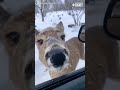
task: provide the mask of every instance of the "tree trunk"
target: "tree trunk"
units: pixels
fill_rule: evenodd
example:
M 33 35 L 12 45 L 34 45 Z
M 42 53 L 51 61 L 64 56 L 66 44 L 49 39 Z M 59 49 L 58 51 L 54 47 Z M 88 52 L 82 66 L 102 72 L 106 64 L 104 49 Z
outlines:
M 43 13 L 44 9 L 44 0 L 41 0 L 41 13 L 43 23 L 44 21 L 44 11 Z
M 44 21 L 44 15 L 42 7 L 41 9 L 41 14 L 43 23 Z

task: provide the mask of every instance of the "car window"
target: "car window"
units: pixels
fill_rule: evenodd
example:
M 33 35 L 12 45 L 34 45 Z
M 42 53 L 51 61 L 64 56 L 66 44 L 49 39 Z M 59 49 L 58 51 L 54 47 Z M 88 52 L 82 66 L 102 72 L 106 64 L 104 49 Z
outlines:
M 35 37 L 36 37 L 35 48 L 35 85 L 37 85 L 52 79 L 55 77 L 61 76 L 68 73 L 65 72 L 73 72 L 84 67 L 85 67 L 85 61 L 83 57 L 81 60 L 79 57 L 79 52 L 75 46 L 74 48 L 75 43 L 78 42 L 76 38 L 73 37 L 78 37 L 78 33 L 80 28 L 82 24 L 85 24 L 85 4 L 84 0 L 41 0 L 35 0 L 35 25 L 36 33 L 37 33 Z M 81 42 L 80 42 L 82 46 L 79 46 L 79 48 L 83 48 L 82 54 L 80 54 L 84 57 L 84 48 L 85 44 Z M 67 68 L 66 71 L 64 69 L 68 64 L 69 61 L 66 60 L 71 60 L 71 65 L 68 66 L 68 70 Z M 69 53 L 73 50 L 74 53 L 71 54 Z M 65 50 L 66 51 L 62 51 L 64 46 Z M 58 30 L 58 32 L 57 32 L 53 30 Z M 72 60 L 76 60 L 73 63 Z M 61 73 L 59 71 L 62 70 L 63 70 Z M 70 55 L 72 56 L 70 58 L 69 54 Z M 56 73 L 58 70 L 59 73 Z M 62 31 L 64 28 L 64 32 Z M 50 30 L 51 32 L 51 33 L 49 32 Z M 73 40 L 70 39 L 74 38 L 73 39 Z M 66 46 L 64 45 L 67 44 Z M 69 47 L 72 46 L 71 48 Z M 69 58 L 71 59 L 66 59 Z M 65 61 L 61 61 L 62 60 L 63 60 Z M 61 75 L 56 75 L 59 74 Z M 59 58 L 58 56 L 59 54 Z M 57 70 L 56 68 L 57 66 Z

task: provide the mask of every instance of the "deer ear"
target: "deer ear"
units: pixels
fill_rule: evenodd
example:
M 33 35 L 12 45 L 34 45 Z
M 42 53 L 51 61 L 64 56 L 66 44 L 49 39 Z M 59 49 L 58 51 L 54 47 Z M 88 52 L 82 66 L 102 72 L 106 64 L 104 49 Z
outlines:
M 36 36 L 41 32 L 35 29 L 35 36 Z
M 64 27 L 62 22 L 59 22 L 56 26 L 57 29 L 64 31 Z

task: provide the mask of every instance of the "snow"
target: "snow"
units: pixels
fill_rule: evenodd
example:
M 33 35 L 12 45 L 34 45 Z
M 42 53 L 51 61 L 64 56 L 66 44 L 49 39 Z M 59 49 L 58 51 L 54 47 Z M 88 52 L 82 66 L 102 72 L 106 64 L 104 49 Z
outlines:
M 74 21 L 71 15 L 70 14 L 69 16 L 67 11 L 59 11 L 55 12 L 51 12 L 47 13 L 44 19 L 45 19 L 43 23 L 42 21 L 41 14 L 37 13 L 35 17 L 35 21 L 36 29 L 40 31 L 41 31 L 45 28 L 50 26 L 54 26 L 53 27 L 58 23 L 61 21 L 63 22 L 65 35 L 66 35 L 66 41 L 73 37 L 77 37 L 78 35 L 78 33 L 80 26 L 76 26 L 72 28 L 68 28 L 69 23 L 70 24 L 74 24 Z M 40 61 L 39 59 L 39 55 L 38 50 L 36 44 L 35 47 L 35 85 L 42 83 L 51 79 L 51 77 L 49 75 L 48 71 L 45 72 L 45 68 L 46 69 Z M 84 67 L 85 67 L 85 62 L 84 60 L 80 60 L 76 68 L 76 70 L 81 68 Z M 85 21 L 85 16 L 84 14 L 81 20 L 81 23 L 84 23 Z
M 66 0 L 61 0 L 62 3 L 66 2 L 64 1 Z

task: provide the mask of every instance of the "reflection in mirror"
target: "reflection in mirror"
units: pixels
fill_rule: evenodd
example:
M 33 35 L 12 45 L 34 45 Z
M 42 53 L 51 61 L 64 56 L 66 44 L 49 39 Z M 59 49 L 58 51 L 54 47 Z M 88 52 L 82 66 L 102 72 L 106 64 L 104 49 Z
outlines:
M 110 2 L 106 11 L 105 17 L 104 20 L 104 26 L 103 26 L 106 33 L 113 38 L 116 39 L 120 40 L 120 25 L 119 27 L 120 23 L 120 11 L 119 13 L 120 7 L 120 2 L 116 0 L 117 1 L 112 1 Z
M 78 37 L 80 41 L 85 43 L 85 25 L 82 25 L 80 28 L 79 32 Z
M 108 30 L 111 34 L 116 36 L 120 38 L 120 25 L 119 27 L 120 23 L 120 11 L 119 13 L 120 7 L 120 2 L 116 3 L 116 4 L 113 8 L 112 14 L 110 19 L 108 19 L 108 23 L 107 26 Z
M 108 32 L 117 37 L 119 37 L 120 40 L 120 18 L 112 18 L 108 20 L 107 29 L 108 27 Z

